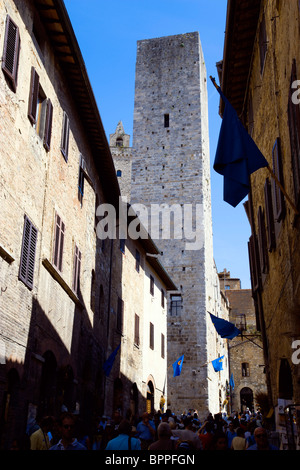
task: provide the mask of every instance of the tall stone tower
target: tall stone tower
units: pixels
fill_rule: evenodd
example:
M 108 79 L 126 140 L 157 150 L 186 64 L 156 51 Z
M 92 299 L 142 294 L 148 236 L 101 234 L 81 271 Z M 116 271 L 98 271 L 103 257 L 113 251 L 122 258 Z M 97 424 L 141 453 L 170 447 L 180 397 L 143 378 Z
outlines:
M 215 311 L 218 286 L 217 274 L 213 260 L 208 119 L 206 71 L 199 34 L 192 33 L 138 41 L 137 50 L 132 155 L 131 204 L 147 206 L 149 218 L 149 232 L 162 253 L 161 261 L 179 290 L 170 294 L 168 320 L 168 365 L 170 366 L 183 354 L 184 360 L 180 376 L 173 377 L 173 367 L 168 367 L 168 406 L 179 412 L 185 409 L 212 410 L 211 387 L 207 364 L 217 352 L 208 313 Z M 214 399 L 218 411 L 218 391 Z M 157 216 L 158 205 L 161 211 L 159 223 Z M 170 236 L 168 236 L 168 215 L 170 222 Z

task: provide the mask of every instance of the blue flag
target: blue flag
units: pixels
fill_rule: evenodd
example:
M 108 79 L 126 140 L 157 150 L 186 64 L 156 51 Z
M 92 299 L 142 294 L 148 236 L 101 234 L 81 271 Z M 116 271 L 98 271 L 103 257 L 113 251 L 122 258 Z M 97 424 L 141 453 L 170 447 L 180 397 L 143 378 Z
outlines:
M 107 359 L 103 365 L 104 372 L 107 377 L 109 376 L 113 365 L 117 354 L 121 344 L 121 342 L 117 347 L 111 354 L 108 359 Z
M 217 372 L 223 370 L 223 361 L 224 355 L 212 361 L 212 364 L 214 368 L 215 372 Z
M 241 334 L 241 332 L 234 324 L 223 319 L 219 318 L 215 316 L 210 313 L 211 318 L 217 332 L 222 338 L 232 339 L 240 334 Z
M 182 364 L 183 366 L 184 355 L 183 355 L 172 364 L 174 373 L 173 376 L 173 377 L 178 376 L 181 374 Z
M 232 391 L 234 389 L 235 385 L 233 377 L 233 374 L 231 374 L 230 381 L 229 383 L 232 388 Z
M 218 173 L 224 176 L 224 201 L 235 207 L 246 197 L 250 190 L 250 175 L 257 170 L 263 167 L 267 167 L 268 163 L 243 125 L 236 112 L 219 87 L 215 85 L 221 97 L 224 102 L 225 106 L 216 153 L 214 164 L 214 170 Z

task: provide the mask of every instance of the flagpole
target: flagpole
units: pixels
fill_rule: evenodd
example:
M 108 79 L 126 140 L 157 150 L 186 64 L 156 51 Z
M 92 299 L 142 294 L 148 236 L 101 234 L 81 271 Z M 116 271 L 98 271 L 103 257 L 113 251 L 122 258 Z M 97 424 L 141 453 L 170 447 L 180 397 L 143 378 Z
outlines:
M 278 179 L 272 170 L 269 165 L 265 168 L 267 168 L 271 176 L 282 192 L 293 209 L 296 214 L 299 215 L 299 211 L 297 209 L 295 205 L 290 198 L 283 187 Z M 211 75 L 210 78 L 213 84 L 218 91 L 219 89 L 219 88 L 215 81 L 215 80 Z

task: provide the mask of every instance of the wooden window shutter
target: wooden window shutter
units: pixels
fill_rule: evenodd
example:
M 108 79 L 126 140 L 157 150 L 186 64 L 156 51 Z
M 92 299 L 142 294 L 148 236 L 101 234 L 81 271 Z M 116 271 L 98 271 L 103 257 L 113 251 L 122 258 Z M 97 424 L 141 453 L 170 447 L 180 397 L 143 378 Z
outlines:
M 118 296 L 118 301 L 117 318 L 117 329 L 121 334 L 123 331 L 123 325 L 124 307 L 124 301 L 119 297 Z
M 53 110 L 53 106 L 49 98 L 47 101 L 46 116 L 45 123 L 44 142 L 44 146 L 47 151 L 51 150 L 50 149 L 51 140 L 52 128 Z
M 163 289 L 161 289 L 161 307 L 164 308 L 165 306 L 165 293 Z
M 297 76 L 296 61 L 293 59 L 291 78 L 289 99 L 288 102 L 288 118 L 290 141 L 292 170 L 293 176 L 294 192 L 295 202 L 297 206 L 300 201 L 300 105 L 293 103 L 292 96 L 294 90 L 291 85 L 297 80 Z
M 257 253 L 256 238 L 252 235 L 251 235 L 249 240 L 248 247 L 249 261 L 251 277 L 252 290 L 254 294 L 257 290 L 258 290 L 260 285 L 259 270 L 259 258 L 257 257 Z
M 64 112 L 63 119 L 62 135 L 61 142 L 61 151 L 67 163 L 68 159 L 69 141 L 69 137 L 70 127 L 69 118 L 66 112 Z
M 20 41 L 19 28 L 10 17 L 11 16 L 7 15 L 6 20 L 6 26 L 4 42 L 4 47 L 2 65 L 2 69 L 5 74 L 9 80 L 11 84 L 12 88 L 15 93 L 17 85 L 17 78 L 19 61 L 20 45 Z
M 140 319 L 138 315 L 136 313 L 135 316 L 135 321 L 134 338 L 134 342 L 138 347 L 140 344 L 139 327 L 139 321 Z
M 150 337 L 149 339 L 150 347 L 153 351 L 154 347 L 154 326 L 150 321 Z
M 80 285 L 80 280 L 81 260 L 81 253 L 77 245 L 75 245 L 74 259 L 73 282 L 73 289 L 76 294 L 78 294 Z
M 285 211 L 284 195 L 276 183 L 274 179 L 272 179 L 273 195 L 273 201 L 274 215 L 275 221 L 279 222 L 284 219 Z M 283 181 L 282 161 L 281 150 L 281 143 L 280 138 L 277 138 L 272 151 L 273 171 L 281 185 L 284 186 Z
M 273 251 L 276 247 L 276 242 L 273 211 L 272 194 L 271 185 L 268 177 L 265 182 L 264 191 L 265 202 L 265 206 L 267 225 L 268 246 L 269 252 Z
M 265 61 L 267 50 L 267 39 L 266 26 L 265 17 L 263 16 L 260 26 L 259 31 L 259 42 L 260 62 L 260 70 L 261 74 L 263 73 Z
M 154 279 L 152 275 L 150 275 L 150 293 L 153 297 L 154 293 Z
M 86 164 L 84 159 L 82 155 L 80 155 L 79 168 L 78 188 L 78 198 L 81 203 L 82 203 L 83 198 L 84 194 L 84 181 L 86 169 Z
M 164 358 L 165 358 L 165 338 L 164 334 L 161 334 L 161 357 Z
M 264 214 L 261 206 L 259 206 L 257 219 L 258 221 L 258 246 L 261 272 L 265 274 L 268 272 L 268 265 L 267 244 L 266 235 Z
M 39 94 L 39 76 L 34 67 L 32 67 L 31 72 L 30 91 L 29 95 L 28 112 L 28 117 L 32 125 L 36 124 L 37 114 L 38 92 Z
M 25 285 L 31 289 L 33 288 L 34 270 L 36 247 L 38 230 L 35 228 L 26 215 L 25 217 L 23 235 L 21 255 L 20 264 L 19 275 L 19 279 L 24 282 Z
M 58 214 L 56 214 L 55 223 L 55 233 L 54 248 L 53 263 L 61 273 L 62 270 L 63 253 L 64 243 L 65 225 Z

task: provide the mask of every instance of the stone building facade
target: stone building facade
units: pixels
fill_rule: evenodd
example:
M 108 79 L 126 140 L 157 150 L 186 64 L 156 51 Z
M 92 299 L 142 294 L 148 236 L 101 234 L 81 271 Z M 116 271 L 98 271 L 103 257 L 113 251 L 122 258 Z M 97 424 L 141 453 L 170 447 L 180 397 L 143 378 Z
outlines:
M 279 428 L 284 405 L 299 403 L 299 389 L 300 371 L 297 351 L 300 332 L 299 311 L 300 264 L 299 259 L 299 189 L 300 121 L 299 100 L 300 32 L 299 26 L 300 6 L 297 0 L 286 2 L 273 0 L 269 1 L 255 1 L 251 10 L 244 9 L 243 2 L 228 2 L 227 34 L 222 65 L 222 88 L 246 126 L 250 134 L 264 155 L 282 187 L 277 183 L 266 167 L 252 174 L 250 198 L 245 205 L 252 232 L 249 244 L 253 296 L 256 312 L 258 328 L 262 331 L 268 389 L 270 404 L 275 408 L 276 424 Z M 242 32 L 244 24 L 250 31 L 246 38 Z M 243 62 L 238 58 L 239 54 L 243 54 Z M 234 24 L 238 15 L 239 25 Z
M 111 417 L 116 409 L 121 410 L 122 416 L 130 416 L 136 421 L 146 409 L 150 411 L 159 410 L 161 396 L 167 397 L 167 387 L 165 374 L 167 366 L 167 291 L 176 287 L 157 258 L 159 253 L 157 248 L 150 238 L 139 240 L 134 240 L 128 237 L 124 240 L 113 240 L 112 268 L 111 311 L 108 330 L 109 344 L 113 345 L 111 352 L 120 345 L 120 349 L 117 355 L 110 375 L 105 378 L 107 394 L 106 392 L 105 411 Z M 121 283 L 116 282 L 121 271 Z
M 96 419 L 104 413 L 112 416 L 115 407 L 121 407 L 123 412 L 142 413 L 147 406 L 158 407 L 162 393 L 166 394 L 165 377 L 166 364 L 167 290 L 176 288 L 157 258 L 159 251 L 149 237 L 121 241 L 118 230 L 112 239 L 99 237 L 100 209 L 106 203 L 116 212 L 116 226 L 119 226 L 120 188 L 111 153 L 79 48 L 63 1 L 46 0 L 38 3 L 28 1 L 6 0 L 0 4 L 0 49 L 2 53 L 2 67 L 0 75 L 0 149 L 1 154 L 0 177 L 1 194 L 0 237 L 0 448 L 9 449 L 13 438 L 22 438 L 44 414 L 58 417 L 63 408 L 76 413 L 91 431 Z M 110 374 L 106 376 L 103 369 L 106 360 L 119 344 L 120 349 Z
M 96 234 L 95 207 L 104 202 L 117 206 L 120 192 L 109 148 L 96 104 L 90 91 L 86 72 L 63 2 L 45 2 L 37 7 L 32 2 L 6 0 L 0 4 L 0 46 L 2 57 L 0 80 L 1 131 L 0 136 L 1 157 L 0 176 L 1 185 L 0 249 L 1 310 L 0 321 L 1 343 L 5 352 L 0 366 L 1 448 L 8 448 L 13 438 L 22 437 L 31 421 L 47 414 L 58 415 L 63 407 L 76 412 L 88 423 L 92 423 L 95 414 L 103 412 L 105 393 L 102 367 L 109 347 L 106 331 L 110 300 L 109 283 L 111 260 L 104 252 Z M 92 119 L 94 127 L 87 125 Z
M 260 394 L 267 394 L 267 390 L 263 348 L 261 333 L 257 330 L 255 308 L 251 289 L 241 289 L 241 283 L 239 279 L 230 277 L 230 272 L 225 269 L 219 275 L 222 291 L 228 301 L 229 307 L 229 320 L 239 328 L 242 334 L 230 341 L 228 355 L 229 353 L 230 377 L 232 373 L 234 385 L 230 390 L 230 412 L 235 412 L 244 413 L 248 407 L 250 411 L 257 411 L 259 405 L 256 398 Z
M 225 351 L 228 343 L 217 338 L 208 312 L 226 316 L 227 312 L 217 308 L 222 303 L 218 277 L 213 258 L 210 183 L 210 173 L 206 75 L 205 65 L 198 32 L 138 41 L 137 48 L 135 94 L 132 155 L 131 204 L 142 212 L 146 208 L 143 224 L 149 226 L 149 232 L 161 252 L 161 262 L 179 289 L 169 294 L 168 330 L 168 406 L 177 411 L 192 408 L 204 413 L 208 411 L 218 412 L 220 399 L 228 377 L 227 354 L 224 363 L 224 372 L 216 374 L 210 370 L 211 362 Z M 171 365 L 184 353 L 184 363 L 180 376 L 174 377 Z M 159 220 L 155 211 L 161 212 L 163 219 Z

